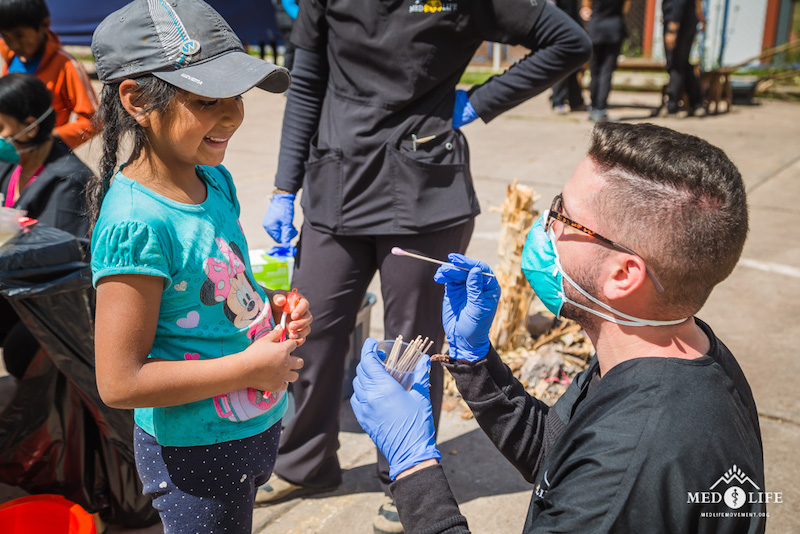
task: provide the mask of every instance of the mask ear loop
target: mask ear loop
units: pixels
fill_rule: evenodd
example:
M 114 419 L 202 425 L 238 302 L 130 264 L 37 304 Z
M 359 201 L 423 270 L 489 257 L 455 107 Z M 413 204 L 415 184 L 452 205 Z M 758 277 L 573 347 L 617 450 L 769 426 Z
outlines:
M 688 317 L 682 319 L 663 321 L 643 319 L 623 313 L 604 303 L 591 295 L 570 278 L 564 270 L 560 262 L 560 258 L 555 243 L 552 227 L 548 232 L 548 236 L 553 244 L 553 248 L 555 252 L 555 265 L 558 272 L 562 275 L 562 279 L 566 279 L 573 287 L 591 301 L 610 312 L 628 320 L 621 320 L 578 303 L 568 298 L 563 290 L 560 293 L 561 298 L 565 301 L 577 307 L 604 319 L 614 323 L 626 326 L 667 326 L 681 324 L 690 318 Z
M 26 127 L 15 135 L 8 139 L 13 142 L 20 136 L 26 133 L 31 130 L 38 125 L 54 111 L 52 107 L 49 107 L 44 113 L 33 122 Z
M 31 130 L 38 125 L 55 110 L 50 106 L 43 114 L 21 131 L 8 139 L 12 144 L 16 142 L 17 138 Z M 21 149 L 17 148 L 17 154 L 23 154 L 32 151 L 37 148 L 38 145 L 32 145 Z M 29 145 L 32 143 L 26 142 L 20 142 L 20 144 Z

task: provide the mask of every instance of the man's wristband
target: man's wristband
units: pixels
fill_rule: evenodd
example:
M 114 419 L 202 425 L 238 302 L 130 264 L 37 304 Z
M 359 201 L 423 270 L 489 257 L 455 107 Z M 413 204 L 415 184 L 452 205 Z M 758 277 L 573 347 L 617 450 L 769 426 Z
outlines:
M 272 195 L 279 194 L 295 194 L 295 193 L 285 190 L 277 188 L 273 190 Z

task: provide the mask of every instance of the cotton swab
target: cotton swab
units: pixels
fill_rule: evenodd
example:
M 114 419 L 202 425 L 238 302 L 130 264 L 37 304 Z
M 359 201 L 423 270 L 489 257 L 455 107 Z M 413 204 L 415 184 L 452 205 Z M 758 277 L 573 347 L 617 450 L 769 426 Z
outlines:
M 422 356 L 433 344 L 433 340 L 429 340 L 427 337 L 423 339 L 419 336 L 407 343 L 405 349 L 400 353 L 403 342 L 402 335 L 399 335 L 393 342 L 389 355 L 385 358 L 384 363 L 387 371 L 401 384 L 406 380 L 405 376 L 413 371 Z
M 442 265 L 448 265 L 459 269 L 465 271 L 469 272 L 471 270 L 466 268 L 455 265 L 451 263 L 438 260 L 425 256 L 409 252 L 399 247 L 394 247 L 390 250 L 392 254 L 398 256 L 406 256 L 417 259 L 425 261 Z M 482 272 L 486 276 L 495 277 L 494 273 Z

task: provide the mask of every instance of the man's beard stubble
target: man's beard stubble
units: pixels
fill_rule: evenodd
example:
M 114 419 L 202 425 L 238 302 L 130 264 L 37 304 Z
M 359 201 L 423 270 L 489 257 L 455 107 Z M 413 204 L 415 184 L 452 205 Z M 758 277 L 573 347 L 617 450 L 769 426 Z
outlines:
M 568 273 L 574 282 L 595 298 L 598 298 L 599 293 L 597 280 L 599 272 L 599 262 L 592 262 L 577 269 L 572 273 Z M 560 315 L 565 318 L 575 321 L 585 330 L 590 331 L 595 330 L 599 322 L 604 319 L 575 306 L 565 300 L 563 303 Z M 597 306 L 589 300 L 570 283 L 564 279 L 563 286 L 566 297 L 573 301 L 590 308 Z

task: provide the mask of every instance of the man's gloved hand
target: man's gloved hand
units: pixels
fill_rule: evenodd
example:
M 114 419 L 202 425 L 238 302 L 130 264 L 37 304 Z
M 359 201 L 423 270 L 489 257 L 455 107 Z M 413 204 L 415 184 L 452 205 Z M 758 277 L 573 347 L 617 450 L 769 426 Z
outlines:
M 453 127 L 457 129 L 473 121 L 479 117 L 469 100 L 467 92 L 463 90 L 456 90 L 455 95 L 455 99 L 453 115 Z
M 410 391 L 405 390 L 385 369 L 377 353 L 375 340 L 369 337 L 362 347 L 361 358 L 353 384 L 354 392 L 350 400 L 355 415 L 359 423 L 388 461 L 392 480 L 400 473 L 426 460 L 432 459 L 441 460 L 441 455 L 436 446 L 433 417 L 429 394 L 429 380 L 430 358 L 424 354 L 414 370 L 414 385 Z
M 486 356 L 490 348 L 489 333 L 497 308 L 501 292 L 499 284 L 495 277 L 482 274 L 492 272 L 488 265 L 460 254 L 450 253 L 447 258 L 453 265 L 469 269 L 469 272 L 447 265 L 442 265 L 435 274 L 434 281 L 445 284 L 445 294 L 443 302 L 443 324 L 449 347 L 449 357 L 474 362 Z
M 291 241 L 298 233 L 293 224 L 295 194 L 287 193 L 274 193 L 271 202 L 265 215 L 262 221 L 262 225 L 270 236 L 274 240 L 284 247 L 291 247 Z

